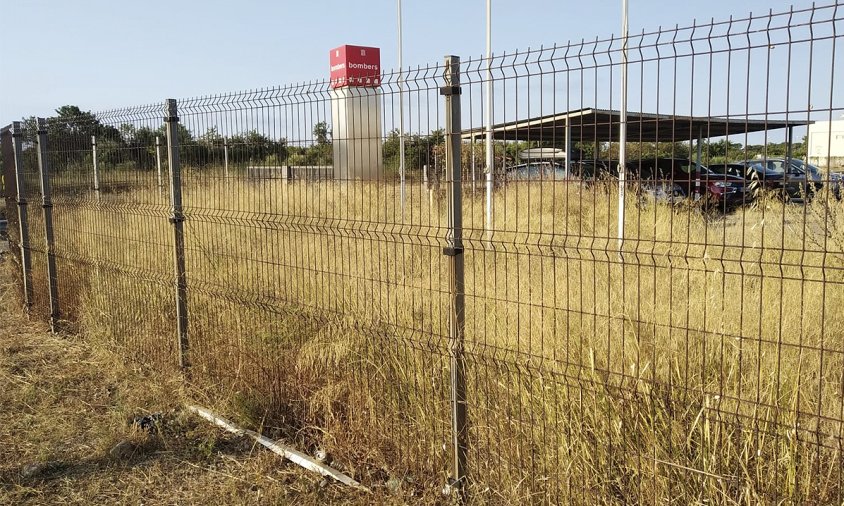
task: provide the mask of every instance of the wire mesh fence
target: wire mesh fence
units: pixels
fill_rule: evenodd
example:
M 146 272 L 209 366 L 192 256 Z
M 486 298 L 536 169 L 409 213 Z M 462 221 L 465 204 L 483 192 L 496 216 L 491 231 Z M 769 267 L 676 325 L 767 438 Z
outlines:
M 13 253 L 32 262 L 33 314 L 50 314 L 48 253 L 54 252 L 60 316 L 64 324 L 115 345 L 128 359 L 153 368 L 182 368 L 193 390 L 249 423 L 308 448 L 323 447 L 365 484 L 399 475 L 411 488 L 445 487 L 483 502 L 615 503 L 772 502 L 841 503 L 844 430 L 844 209 L 835 134 L 842 108 L 838 79 L 841 14 L 834 4 L 589 41 L 387 72 L 365 87 L 324 81 L 196 98 L 93 114 L 63 107 L 41 126 L 31 120 L 3 133 L 5 174 L 21 178 L 22 195 L 6 190 Z M 627 68 L 626 160 L 620 159 L 620 76 Z M 18 209 L 27 209 L 29 246 L 22 249 Z M 44 216 L 52 208 L 55 246 L 48 249 Z M 45 169 L 53 191 L 45 200 L 39 181 Z M 19 133 L 20 153 L 14 156 L 11 133 Z

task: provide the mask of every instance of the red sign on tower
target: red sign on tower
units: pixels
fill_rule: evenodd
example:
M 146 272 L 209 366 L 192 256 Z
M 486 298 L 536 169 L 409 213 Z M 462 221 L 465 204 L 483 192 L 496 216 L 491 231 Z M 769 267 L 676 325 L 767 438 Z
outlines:
M 332 88 L 349 86 L 360 87 L 379 87 L 381 82 L 380 53 L 379 48 L 348 45 L 344 45 L 330 50 L 330 79 Z

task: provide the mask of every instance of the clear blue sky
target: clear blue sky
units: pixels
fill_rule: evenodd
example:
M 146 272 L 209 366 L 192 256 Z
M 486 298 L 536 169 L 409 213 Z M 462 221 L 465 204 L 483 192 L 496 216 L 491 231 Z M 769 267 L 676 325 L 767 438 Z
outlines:
M 386 70 L 396 66 L 396 0 L 345 1 L 325 0 L 280 1 L 158 0 L 131 2 L 111 0 L 0 0 L 0 30 L 4 48 L 0 55 L 0 125 L 30 115 L 50 115 L 55 108 L 65 104 L 77 104 L 84 110 L 98 111 L 116 107 L 157 102 L 169 97 L 184 97 L 322 79 L 328 76 L 328 50 L 345 43 L 382 47 L 382 65 Z M 494 53 L 620 33 L 620 1 L 493 0 L 493 49 Z M 439 62 L 445 54 L 457 54 L 464 58 L 481 56 L 485 47 L 485 0 L 404 0 L 404 59 L 407 66 Z M 662 0 L 630 0 L 630 32 L 711 19 L 787 10 L 791 3 L 777 0 L 712 0 L 697 2 Z M 811 1 L 793 1 L 794 7 L 809 7 Z

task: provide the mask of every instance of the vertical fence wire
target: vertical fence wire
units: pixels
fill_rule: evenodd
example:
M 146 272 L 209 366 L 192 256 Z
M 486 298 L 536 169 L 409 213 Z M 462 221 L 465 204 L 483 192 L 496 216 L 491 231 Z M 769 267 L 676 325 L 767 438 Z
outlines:
M 836 5 L 632 34 L 629 41 L 630 102 L 628 134 L 627 237 L 622 264 L 613 255 L 618 207 L 610 200 L 618 185 L 618 100 L 615 90 L 621 71 L 621 42 L 615 39 L 576 42 L 495 57 L 494 87 L 497 178 L 491 239 L 484 231 L 484 206 L 471 201 L 466 214 L 467 318 L 470 382 L 469 392 L 474 472 L 485 483 L 534 483 L 532 491 L 508 496 L 512 501 L 591 502 L 598 498 L 651 503 L 669 496 L 685 503 L 700 497 L 727 497 L 764 502 L 798 498 L 834 502 L 840 494 L 840 399 L 830 400 L 841 384 L 841 349 L 827 333 L 839 324 L 829 311 L 842 283 L 839 246 L 840 178 L 837 165 L 807 166 L 813 128 L 808 124 L 838 117 L 835 47 L 841 22 Z M 467 87 L 481 90 L 486 81 L 484 58 L 466 61 Z M 467 141 L 484 137 L 482 116 L 472 116 Z M 814 476 L 815 469 L 827 469 L 829 478 Z M 537 148 L 558 149 L 530 156 Z
M 44 215 L 40 206 L 42 201 L 39 177 L 37 147 L 37 125 L 34 119 L 18 124 L 20 128 L 16 129 L 17 139 L 20 145 L 19 166 L 16 171 L 20 193 L 18 198 L 27 204 L 27 222 L 18 221 L 18 226 L 24 226 L 17 239 L 21 248 L 21 259 L 27 256 L 31 264 L 30 276 L 32 293 L 30 309 L 34 315 L 41 315 L 49 320 L 50 310 L 49 281 L 48 277 Z M 23 242 L 24 236 L 28 241 Z
M 50 163 L 58 285 L 64 319 L 71 329 L 82 329 L 115 347 L 130 360 L 165 368 L 177 363 L 171 336 L 175 333 L 175 311 L 171 292 L 172 267 L 168 260 L 173 236 L 166 235 L 169 206 L 166 195 L 161 196 L 157 183 L 155 156 L 155 137 L 162 134 L 165 109 L 162 103 L 91 114 L 70 106 L 60 109 L 58 116 L 47 119 L 48 159 Z
M 841 11 L 834 4 L 630 33 L 627 38 L 628 89 L 626 163 L 619 166 L 620 82 L 623 40 L 610 36 L 460 61 L 459 146 L 446 147 L 449 108 L 439 93 L 448 84 L 441 64 L 385 73 L 371 86 L 346 87 L 322 81 L 178 100 L 180 121 L 169 124 L 178 141 L 192 388 L 241 420 L 305 448 L 323 447 L 366 483 L 397 476 L 422 494 L 436 494 L 454 470 L 451 373 L 453 306 L 449 249 L 449 195 L 459 188 L 465 309 L 461 351 L 465 389 L 464 492 L 479 502 L 523 503 L 792 502 L 841 503 L 844 420 L 844 288 L 844 219 L 841 159 L 834 156 L 835 122 L 844 112 L 840 83 Z M 65 107 L 46 123 L 52 177 L 58 288 L 66 322 L 121 348 L 130 360 L 151 366 L 177 364 L 171 195 L 161 180 L 170 165 L 160 152 L 165 105 L 154 105 L 93 114 Z M 32 212 L 29 224 L 34 312 L 49 314 L 43 220 Z M 38 191 L 34 124 L 22 123 L 23 195 L 31 201 Z M 624 184 L 625 239 L 620 259 L 618 241 L 619 185 Z M 485 147 L 487 114 L 494 118 L 492 152 Z M 484 168 L 492 160 L 492 190 L 487 201 Z M 406 193 L 402 195 L 400 177 L 402 139 Z
M 53 333 L 57 332 L 61 313 L 58 297 L 58 279 L 55 252 L 55 243 L 53 221 L 51 178 L 51 168 L 48 156 L 46 121 L 42 118 L 37 118 L 36 122 L 37 132 L 37 158 L 42 214 L 43 218 L 45 243 L 44 247 L 47 261 L 47 277 L 49 297 L 49 318 L 50 328 Z
M 28 203 L 25 196 L 23 173 L 23 139 L 24 133 L 20 122 L 16 121 L 0 132 L 0 139 L 3 156 L 3 181 L 5 188 L 5 211 L 4 216 L 7 221 L 7 238 L 9 247 L 17 262 L 16 277 L 19 281 L 21 288 L 24 306 L 27 310 L 31 309 L 33 303 L 32 264 L 30 253 L 28 209 Z

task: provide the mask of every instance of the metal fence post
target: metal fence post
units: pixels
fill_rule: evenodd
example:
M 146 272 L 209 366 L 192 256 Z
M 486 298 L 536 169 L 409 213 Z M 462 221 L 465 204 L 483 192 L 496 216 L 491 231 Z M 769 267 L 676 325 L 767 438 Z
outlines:
M 41 189 L 47 260 L 47 270 L 49 290 L 50 326 L 53 333 L 57 331 L 59 315 L 59 305 L 57 285 L 58 281 L 54 247 L 54 238 L 52 216 L 51 192 L 49 174 L 49 160 L 47 156 L 47 133 L 46 122 L 44 118 L 37 118 L 37 142 L 38 146 L 37 155 Z
M 456 56 L 445 56 L 445 85 L 439 91 L 445 98 L 446 169 L 448 188 L 448 230 L 446 238 L 447 245 L 442 252 L 449 257 L 451 305 L 449 322 L 451 365 L 453 459 L 453 482 L 449 485 L 454 488 L 460 500 L 464 502 L 467 498 L 467 482 L 468 426 L 466 400 L 466 376 L 464 356 L 465 299 L 464 264 L 462 237 L 462 190 L 461 145 L 460 58 Z
M 97 141 L 96 136 L 92 136 L 92 146 L 93 168 L 93 186 L 97 200 L 99 200 L 100 196 L 98 165 L 97 146 Z
M 13 147 L 15 186 L 15 195 L 17 207 L 19 231 L 20 260 L 21 260 L 24 301 L 27 310 L 31 309 L 33 298 L 32 275 L 27 210 L 27 202 L 25 197 L 23 176 L 22 141 L 23 134 L 20 122 L 14 121 L 11 127 L 11 140 Z
M 173 224 L 174 234 L 174 255 L 176 302 L 177 330 L 179 357 L 179 366 L 184 372 L 189 368 L 188 355 L 187 285 L 185 265 L 184 230 L 184 216 L 182 202 L 179 150 L 179 121 L 176 99 L 167 99 L 167 105 L 166 128 L 167 146 L 170 180 L 172 216 L 169 221 Z

